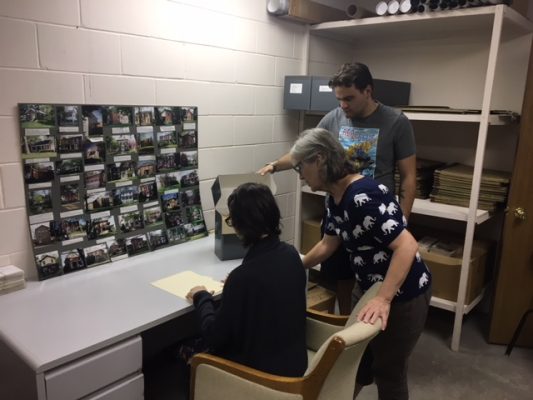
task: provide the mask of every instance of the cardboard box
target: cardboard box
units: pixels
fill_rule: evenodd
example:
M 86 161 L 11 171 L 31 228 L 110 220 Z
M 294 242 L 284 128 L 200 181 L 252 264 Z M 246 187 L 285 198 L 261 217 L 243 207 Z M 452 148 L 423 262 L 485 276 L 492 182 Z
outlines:
M 462 262 L 462 253 L 455 256 L 448 256 L 434 252 L 428 251 L 420 246 L 419 252 L 432 274 L 433 281 L 432 286 L 432 295 L 444 299 L 452 301 L 457 301 L 460 274 Z M 472 249 L 470 266 L 465 299 L 465 304 L 471 303 L 481 292 L 484 286 L 485 280 L 485 273 L 488 249 L 488 244 L 481 242 L 474 242 Z
M 301 238 L 300 253 L 305 254 L 317 243 L 321 240 L 321 220 L 319 219 L 307 220 L 303 220 L 301 228 Z
M 308 290 L 307 299 L 307 308 L 319 311 L 327 311 L 333 314 L 335 306 L 335 293 L 329 290 L 319 286 L 316 286 Z
M 227 260 L 243 258 L 247 250 L 242 244 L 232 227 L 228 226 L 225 220 L 229 213 L 227 202 L 228 198 L 235 188 L 244 183 L 251 182 L 266 184 L 271 190 L 274 195 L 276 192 L 276 186 L 271 174 L 263 176 L 255 173 L 246 173 L 248 174 L 219 175 L 213 184 L 211 190 L 215 206 L 215 253 L 220 260 Z
M 289 5 L 288 13 L 280 16 L 293 21 L 304 23 L 313 24 L 330 21 L 346 20 L 347 18 L 346 13 L 342 10 L 315 2 L 312 0 L 290 0 Z

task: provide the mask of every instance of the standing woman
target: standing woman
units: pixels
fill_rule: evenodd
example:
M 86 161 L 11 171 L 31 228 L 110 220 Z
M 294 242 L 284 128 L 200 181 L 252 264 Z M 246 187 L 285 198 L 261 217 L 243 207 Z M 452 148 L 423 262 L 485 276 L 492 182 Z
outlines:
M 375 281 L 384 281 L 377 296 L 368 302 L 358 315 L 358 319 L 371 324 L 381 318 L 383 331 L 369 344 L 369 356 L 365 356 L 359 368 L 356 389 L 356 395 L 363 385 L 369 385 L 375 378 L 380 400 L 408 400 L 407 373 L 408 359 L 424 327 L 431 293 L 431 274 L 419 256 L 417 242 L 405 227 L 405 221 L 398 203 L 387 187 L 357 173 L 357 167 L 347 159 L 342 145 L 325 129 L 313 128 L 303 132 L 290 151 L 292 166 L 314 191 L 327 191 L 325 202 L 327 215 L 325 222 L 325 236 L 303 258 L 304 267 L 309 268 L 326 260 L 341 244 L 349 252 L 352 269 L 361 289 L 365 292 Z
M 307 354 L 305 336 L 306 310 L 306 275 L 299 255 L 293 246 L 280 241 L 280 211 L 270 190 L 265 184 L 245 183 L 236 188 L 228 199 L 229 215 L 226 222 L 233 227 L 244 245 L 249 248 L 241 265 L 231 272 L 225 282 L 220 307 L 216 311 L 213 297 L 202 285 L 191 289 L 187 296 L 194 303 L 200 322 L 201 334 L 212 353 L 262 371 L 278 375 L 297 377 L 303 375 L 307 367 Z

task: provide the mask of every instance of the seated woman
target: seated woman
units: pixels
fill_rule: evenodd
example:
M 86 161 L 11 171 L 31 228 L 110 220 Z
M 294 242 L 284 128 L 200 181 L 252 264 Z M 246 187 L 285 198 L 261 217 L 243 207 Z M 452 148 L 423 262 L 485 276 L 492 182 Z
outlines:
M 228 199 L 229 215 L 226 222 L 233 227 L 245 246 L 249 248 L 242 264 L 231 272 L 225 282 L 220 307 L 216 311 L 212 295 L 202 286 L 193 287 L 187 296 L 194 304 L 200 320 L 201 333 L 212 353 L 265 372 L 286 376 L 302 376 L 307 368 L 307 360 L 305 336 L 306 306 L 306 275 L 298 252 L 290 245 L 280 241 L 280 211 L 269 188 L 263 184 L 245 183 L 236 188 Z

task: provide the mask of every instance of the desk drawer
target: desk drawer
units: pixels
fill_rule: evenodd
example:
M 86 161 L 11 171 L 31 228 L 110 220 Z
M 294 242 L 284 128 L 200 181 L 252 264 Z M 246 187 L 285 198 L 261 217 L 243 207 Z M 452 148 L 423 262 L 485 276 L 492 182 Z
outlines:
M 75 400 L 94 392 L 140 370 L 142 366 L 142 345 L 140 336 L 128 340 L 65 365 L 45 374 L 45 380 L 47 396 L 47 400 Z
M 111 387 L 104 390 L 96 394 L 90 395 L 82 400 L 144 400 L 144 383 L 143 374 L 138 374 L 134 376 L 117 383 Z

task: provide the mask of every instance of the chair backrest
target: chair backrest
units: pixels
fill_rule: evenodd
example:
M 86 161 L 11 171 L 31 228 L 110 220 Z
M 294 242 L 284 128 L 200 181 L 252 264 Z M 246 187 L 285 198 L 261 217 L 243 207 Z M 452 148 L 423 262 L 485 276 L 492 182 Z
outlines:
M 317 375 L 316 379 L 322 381 L 318 399 L 322 400 L 329 399 L 339 400 L 344 399 L 353 399 L 356 372 L 363 353 L 370 340 L 380 332 L 382 324 L 380 320 L 373 325 L 355 321 L 360 309 L 378 292 L 381 282 L 372 286 L 359 301 L 350 316 L 344 328 L 326 324 L 317 321 L 321 326 L 321 335 L 325 336 L 327 332 L 331 332 L 329 337 L 324 340 L 309 363 L 305 376 Z M 307 344 L 312 348 L 321 340 L 315 336 L 315 342 Z

